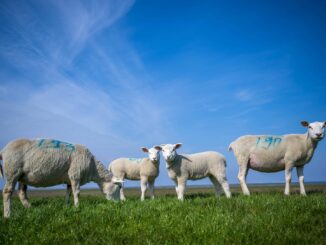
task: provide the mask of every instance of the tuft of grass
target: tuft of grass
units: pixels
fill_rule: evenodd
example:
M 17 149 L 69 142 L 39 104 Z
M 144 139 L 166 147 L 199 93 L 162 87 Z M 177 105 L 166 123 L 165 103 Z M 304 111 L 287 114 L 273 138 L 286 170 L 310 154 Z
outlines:
M 89 244 L 240 244 L 325 244 L 326 238 L 326 194 L 321 192 L 311 192 L 306 198 L 295 194 L 288 197 L 279 192 L 272 191 L 261 193 L 255 193 L 249 197 L 237 194 L 230 199 L 223 197 L 216 197 L 211 193 L 193 193 L 186 196 L 185 202 L 179 202 L 176 197 L 168 194 L 160 196 L 154 200 L 147 200 L 140 202 L 138 196 L 132 197 L 124 202 L 108 202 L 102 196 L 92 195 L 81 196 L 79 208 L 64 204 L 64 197 L 31 197 L 32 208 L 26 210 L 20 203 L 17 197 L 13 197 L 12 210 L 12 217 L 8 219 L 0 218 L 0 244 L 54 244 L 60 243 Z

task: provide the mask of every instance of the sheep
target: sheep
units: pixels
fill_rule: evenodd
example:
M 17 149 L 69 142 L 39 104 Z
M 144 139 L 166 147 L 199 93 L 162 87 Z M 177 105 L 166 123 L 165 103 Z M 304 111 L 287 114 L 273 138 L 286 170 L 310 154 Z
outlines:
M 323 139 L 326 122 L 319 122 L 309 123 L 306 121 L 302 121 L 301 125 L 308 128 L 307 133 L 303 134 L 291 134 L 280 136 L 256 135 L 247 135 L 239 138 L 230 144 L 229 151 L 233 150 L 235 156 L 237 160 L 239 167 L 238 177 L 242 190 L 245 195 L 251 195 L 246 184 L 246 178 L 249 169 L 251 169 L 262 172 L 276 172 L 285 170 L 285 187 L 284 194 L 289 196 L 290 192 L 291 173 L 293 168 L 296 167 L 300 186 L 300 194 L 305 196 L 304 179 L 303 170 L 305 164 L 309 163 L 317 146 L 319 141 Z
M 182 146 L 181 142 L 176 144 L 165 144 L 161 145 L 162 149 L 162 153 L 166 162 L 166 166 L 168 173 L 169 177 L 175 182 L 176 187 L 176 191 L 178 199 L 182 201 L 184 200 L 184 195 L 187 179 L 194 180 L 210 177 L 209 178 L 215 187 L 216 195 L 219 195 L 221 185 L 227 198 L 231 198 L 231 194 L 229 189 L 229 185 L 227 181 L 226 172 L 226 161 L 225 157 L 221 154 L 217 152 L 212 151 L 193 154 L 187 155 L 180 155 L 175 151 Z
M 159 146 L 155 146 L 149 149 L 145 147 L 141 147 L 142 151 L 148 154 L 148 158 L 136 159 L 138 158 L 119 158 L 112 161 L 109 166 L 109 171 L 111 171 L 115 177 L 124 180 L 124 179 L 135 180 L 140 180 L 141 190 L 141 201 L 145 200 L 145 193 L 148 185 L 150 191 L 150 195 L 151 199 L 154 199 L 154 186 L 155 180 L 159 174 L 160 152 L 162 148 Z M 123 186 L 120 191 L 120 199 L 125 201 L 125 198 Z
M 10 217 L 11 196 L 15 188 L 16 183 L 19 182 L 19 197 L 22 203 L 26 207 L 30 207 L 26 193 L 28 184 L 35 187 L 45 187 L 52 186 L 64 183 L 68 185 L 66 199 L 69 198 L 69 186 L 71 186 L 74 199 L 74 205 L 78 207 L 79 199 L 80 186 L 88 182 L 93 181 L 97 183 L 107 199 L 119 199 L 119 190 L 121 186 L 121 180 L 113 178 L 112 173 L 109 173 L 101 163 L 97 161 L 90 151 L 84 146 L 77 144 L 73 144 L 51 139 L 36 139 L 32 140 L 26 139 L 20 139 L 9 142 L 0 153 L 0 157 L 3 161 L 6 180 L 3 190 L 4 218 Z

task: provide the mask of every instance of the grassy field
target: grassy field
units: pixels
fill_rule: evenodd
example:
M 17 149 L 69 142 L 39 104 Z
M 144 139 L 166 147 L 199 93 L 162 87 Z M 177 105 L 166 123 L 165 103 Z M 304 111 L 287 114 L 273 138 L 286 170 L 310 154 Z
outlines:
M 139 189 L 130 189 L 125 192 L 128 200 L 124 202 L 107 202 L 98 191 L 90 190 L 82 191 L 79 208 L 75 208 L 71 205 L 65 205 L 63 191 L 30 191 L 32 209 L 24 210 L 17 197 L 13 198 L 12 216 L 8 221 L 0 217 L 0 244 L 66 244 L 70 243 L 101 244 L 256 244 L 326 244 L 326 185 L 307 185 L 308 197 L 302 197 L 297 194 L 298 186 L 292 188 L 294 193 L 289 197 L 282 196 L 283 186 L 264 186 L 249 186 L 253 194 L 249 198 L 239 194 L 239 187 L 232 186 L 233 198 L 227 200 L 224 196 L 216 198 L 211 188 L 188 188 L 185 202 L 176 201 L 174 190 L 167 188 L 157 189 L 157 199 L 139 202 Z

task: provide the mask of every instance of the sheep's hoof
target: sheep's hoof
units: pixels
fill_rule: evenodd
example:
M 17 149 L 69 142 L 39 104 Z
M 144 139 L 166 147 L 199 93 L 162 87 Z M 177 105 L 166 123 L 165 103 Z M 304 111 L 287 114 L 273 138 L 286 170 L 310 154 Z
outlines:
M 25 204 L 24 203 L 24 207 L 28 209 L 31 208 L 31 204 L 29 203 Z

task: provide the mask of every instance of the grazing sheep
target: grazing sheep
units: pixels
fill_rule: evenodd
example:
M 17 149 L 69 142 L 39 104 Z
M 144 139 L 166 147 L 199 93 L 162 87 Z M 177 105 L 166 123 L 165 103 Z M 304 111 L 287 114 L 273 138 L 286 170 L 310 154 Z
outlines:
M 280 136 L 252 135 L 242 136 L 230 144 L 229 150 L 233 150 L 239 166 L 239 170 L 238 177 L 242 190 L 245 195 L 251 195 L 246 184 L 246 177 L 249 169 L 253 169 L 262 172 L 275 172 L 285 170 L 285 188 L 284 195 L 290 195 L 291 170 L 296 167 L 300 185 L 300 193 L 305 196 L 304 179 L 303 171 L 304 165 L 308 163 L 311 159 L 319 141 L 324 138 L 324 130 L 326 122 L 319 122 L 309 123 L 305 121 L 300 122 L 303 126 L 308 128 L 308 132 L 304 134 L 292 134 Z
M 227 198 L 231 197 L 229 186 L 226 176 L 226 161 L 223 155 L 217 152 L 209 151 L 211 152 L 205 152 L 188 155 L 181 155 L 177 154 L 176 149 L 180 148 L 182 144 L 178 143 L 179 144 L 166 144 L 162 145 L 162 151 L 164 158 L 166 162 L 166 166 L 168 173 L 169 177 L 175 182 L 177 195 L 179 200 L 183 200 L 186 183 L 188 179 L 193 180 L 201 179 L 207 177 L 209 177 L 215 188 L 217 196 L 220 192 L 221 185 Z
M 124 180 L 124 179 L 135 180 L 140 180 L 141 188 L 141 200 L 143 201 L 145 198 L 145 194 L 148 184 L 151 198 L 154 199 L 154 186 L 155 180 L 159 173 L 160 154 L 161 146 L 155 146 L 149 149 L 143 147 L 141 148 L 143 152 L 148 153 L 148 158 L 136 159 L 138 158 L 120 158 L 112 161 L 109 166 L 109 171 L 111 171 L 115 177 Z M 125 201 L 123 186 L 120 191 L 120 199 Z
M 30 206 L 26 195 L 27 185 L 38 187 L 46 187 L 65 183 L 72 188 L 75 206 L 78 206 L 80 186 L 88 182 L 93 181 L 97 183 L 107 199 L 119 199 L 119 190 L 121 186 L 121 180 L 115 179 L 112 174 L 108 172 L 102 164 L 98 162 L 88 149 L 81 145 L 75 145 L 52 139 L 38 139 L 34 140 L 22 139 L 11 141 L 1 152 L 0 156 L 4 163 L 4 171 L 6 178 L 5 185 L 3 191 L 4 217 L 10 217 L 10 207 L 11 197 L 17 182 L 19 182 L 19 197 L 25 208 Z M 69 197 L 68 188 L 66 198 Z

